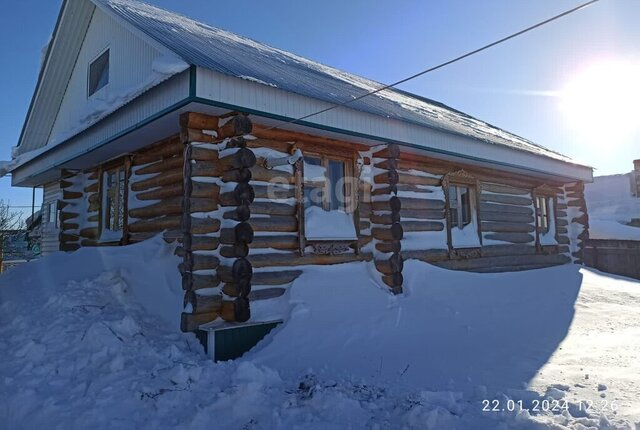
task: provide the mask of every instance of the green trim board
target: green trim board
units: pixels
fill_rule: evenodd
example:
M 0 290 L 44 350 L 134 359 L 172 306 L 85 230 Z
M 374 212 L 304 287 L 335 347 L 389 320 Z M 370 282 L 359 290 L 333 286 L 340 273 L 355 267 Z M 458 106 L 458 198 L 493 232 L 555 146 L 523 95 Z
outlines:
M 241 357 L 253 348 L 275 328 L 283 322 L 281 321 L 272 321 L 270 322 L 260 322 L 247 324 L 226 326 L 215 329 L 213 328 L 198 331 L 196 335 L 205 348 L 205 353 L 211 357 L 214 361 L 222 361 L 233 360 Z

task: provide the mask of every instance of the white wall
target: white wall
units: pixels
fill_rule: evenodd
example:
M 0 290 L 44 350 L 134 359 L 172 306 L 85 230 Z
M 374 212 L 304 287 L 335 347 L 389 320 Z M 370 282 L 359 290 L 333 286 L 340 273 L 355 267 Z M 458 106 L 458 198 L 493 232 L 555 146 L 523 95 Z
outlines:
M 108 106 L 118 102 L 117 97 L 141 86 L 152 74 L 153 61 L 162 54 L 142 39 L 124 28 L 108 15 L 96 8 L 93 15 L 81 48 L 65 94 L 48 141 L 51 142 L 77 128 L 80 122 L 85 122 Z M 107 48 L 110 50 L 109 84 L 89 98 L 87 92 L 88 69 L 90 63 Z
M 57 202 L 61 197 L 61 191 L 59 181 L 44 185 L 43 197 L 42 228 L 41 251 L 42 255 L 44 256 L 59 250 L 59 233 L 60 231 L 57 225 L 49 222 L 49 202 Z

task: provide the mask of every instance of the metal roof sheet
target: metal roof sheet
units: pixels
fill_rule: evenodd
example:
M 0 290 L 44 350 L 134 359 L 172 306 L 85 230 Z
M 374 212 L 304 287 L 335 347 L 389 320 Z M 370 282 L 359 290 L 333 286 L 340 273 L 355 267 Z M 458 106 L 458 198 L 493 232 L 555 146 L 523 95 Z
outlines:
M 381 87 L 380 83 L 332 68 L 296 55 L 214 27 L 136 0 L 91 0 L 109 9 L 129 23 L 178 55 L 190 64 L 232 76 L 246 79 L 330 103 L 341 103 Z M 486 142 L 570 162 L 570 158 L 435 101 L 397 89 L 389 89 L 350 103 L 349 108 L 466 136 Z

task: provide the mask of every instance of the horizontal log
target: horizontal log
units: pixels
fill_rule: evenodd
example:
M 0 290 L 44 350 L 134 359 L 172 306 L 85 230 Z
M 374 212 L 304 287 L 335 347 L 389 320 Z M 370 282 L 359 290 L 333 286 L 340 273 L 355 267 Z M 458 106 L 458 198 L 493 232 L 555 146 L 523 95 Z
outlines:
M 403 277 L 402 273 L 392 273 L 394 274 L 383 275 L 382 280 L 386 285 L 390 287 L 391 292 L 394 294 L 401 294 L 403 291 L 402 287 L 403 281 Z
M 367 261 L 372 259 L 371 253 L 351 254 L 323 255 L 317 254 L 308 254 L 301 256 L 297 253 L 293 252 L 291 253 L 261 254 L 252 255 L 250 254 L 248 258 L 255 268 L 291 266 L 312 265 L 327 265 L 338 264 L 357 261 Z
M 90 222 L 94 222 L 96 223 L 100 221 L 100 216 L 99 214 L 95 214 L 87 217 L 87 221 Z
M 219 239 L 215 237 L 205 236 L 198 236 L 192 235 L 189 239 L 190 243 L 189 250 L 191 251 L 195 251 L 214 250 L 218 248 L 219 244 Z
M 75 242 L 79 240 L 79 236 L 78 235 L 61 232 L 58 237 L 59 241 L 62 242 Z
M 568 208 L 568 206 L 564 203 L 556 203 L 555 208 L 558 210 L 567 210 Z
M 219 200 L 221 205 L 226 207 L 233 206 L 248 205 L 252 203 L 255 198 L 255 194 L 252 186 L 247 183 L 238 183 L 233 191 L 226 192 L 220 193 Z
M 420 260 L 426 262 L 432 262 L 448 260 L 449 256 L 448 250 L 444 249 L 428 249 L 424 250 L 417 250 L 401 251 L 401 254 L 405 260 L 411 259 L 415 259 Z
M 63 190 L 62 192 L 62 196 L 63 200 L 70 200 L 79 199 L 83 197 L 83 193 L 81 192 L 67 190 Z
M 442 222 L 430 221 L 402 221 L 401 224 L 404 232 L 413 232 L 436 231 L 440 231 L 444 230 L 444 225 Z
M 556 227 L 556 232 L 559 234 L 568 234 L 568 229 L 565 227 Z
M 230 219 L 241 222 L 249 220 L 251 215 L 251 208 L 247 205 L 241 205 L 232 210 L 224 212 L 223 217 L 225 219 Z
M 195 129 L 189 128 L 183 128 L 180 134 L 180 138 L 183 144 L 185 144 L 193 142 L 212 143 L 216 141 L 218 137 L 211 136 L 213 135 L 203 133 L 202 130 Z
M 431 199 L 421 199 L 400 197 L 402 209 L 409 209 L 432 210 L 443 210 L 445 206 L 445 202 L 443 200 Z
M 298 232 L 298 221 L 295 216 L 279 215 L 273 215 L 269 217 L 251 218 L 249 222 L 255 231 L 286 232 Z
M 297 235 L 282 235 L 274 236 L 268 235 L 270 236 L 254 236 L 253 240 L 250 245 L 250 248 L 271 248 L 281 250 L 290 250 L 299 248 L 299 240 Z
M 100 210 L 101 206 L 100 202 L 98 201 L 96 202 L 91 202 L 87 207 L 87 212 L 97 212 Z
M 386 158 L 381 161 L 374 164 L 374 167 L 385 170 L 397 170 L 398 163 L 396 158 Z
M 376 227 L 372 228 L 372 235 L 375 239 L 382 240 L 402 240 L 403 236 L 403 229 L 401 223 L 395 223 L 387 227 Z
M 219 154 L 217 150 L 206 148 L 201 147 L 197 145 L 191 145 L 191 159 L 198 161 L 214 161 L 218 160 Z
M 219 265 L 219 260 L 217 257 L 210 255 L 204 255 L 192 254 L 192 271 L 203 270 L 209 270 L 216 269 Z
M 567 206 L 571 207 L 586 208 L 586 203 L 585 199 L 581 198 L 580 199 L 568 200 L 567 205 Z
M 384 184 L 395 185 L 399 183 L 399 173 L 395 170 L 391 169 L 385 172 L 381 173 L 374 176 L 373 180 L 375 184 Z
M 402 209 L 403 205 L 403 200 L 396 196 L 392 196 L 389 200 L 378 201 L 374 201 L 370 203 L 372 211 L 387 211 L 398 212 Z
M 512 214 L 533 215 L 533 210 L 531 207 L 500 204 L 486 203 L 480 203 L 481 219 L 485 212 L 489 212 L 506 213 Z
M 226 295 L 230 297 L 246 297 L 250 295 L 252 287 L 250 283 L 243 283 L 239 284 L 233 283 L 226 283 L 223 287 L 222 291 Z
M 183 201 L 182 197 L 176 197 L 172 198 L 166 199 L 148 206 L 136 208 L 129 210 L 129 216 L 132 218 L 136 218 L 140 219 L 145 218 L 155 218 L 160 216 L 179 215 L 183 213 Z
M 222 173 L 222 181 L 227 182 L 248 183 L 252 178 L 252 173 L 250 169 L 243 168 L 243 169 L 232 170 L 228 171 Z
M 387 146 L 373 154 L 374 158 L 396 158 L 400 157 L 400 153 L 401 153 L 399 145 L 395 144 L 388 144 Z
M 584 192 L 585 188 L 585 186 L 583 182 L 575 182 L 577 183 L 565 185 L 564 189 L 565 189 L 566 192 Z
M 508 205 L 529 206 L 533 204 L 532 198 L 511 195 L 501 194 L 493 194 L 481 193 L 480 198 L 481 202 L 487 202 L 504 204 Z
M 482 221 L 497 222 L 504 222 L 524 223 L 526 224 L 535 222 L 533 215 L 523 214 L 519 214 L 498 212 L 486 211 L 481 211 L 480 217 Z
M 274 200 L 277 199 L 287 199 L 295 197 L 295 188 L 285 188 L 280 186 L 274 185 L 265 186 L 263 185 L 253 185 L 255 197 L 261 199 L 266 198 Z
M 135 175 L 143 175 L 150 174 L 163 173 L 173 171 L 178 168 L 182 168 L 184 161 L 181 156 L 174 156 L 139 168 L 135 170 Z
M 401 250 L 401 240 L 392 240 L 390 241 L 379 242 L 375 244 L 376 250 L 385 253 L 399 253 Z
M 184 151 L 184 145 L 179 140 L 178 136 L 171 138 L 160 145 L 151 145 L 138 153 L 132 156 L 132 165 L 137 166 L 143 165 L 162 160 L 163 159 L 182 155 Z
M 69 188 L 74 187 L 75 184 L 76 183 L 71 180 L 65 180 L 63 179 L 59 181 L 59 187 L 64 190 Z M 72 178 L 68 178 L 70 179 L 74 179 L 73 176 Z
M 288 284 L 292 282 L 296 279 L 302 274 L 302 270 L 286 270 L 282 271 L 278 271 L 262 272 L 253 273 L 252 283 L 255 285 L 284 285 Z
M 565 227 L 569 224 L 567 220 L 562 218 L 558 218 L 557 220 L 556 218 L 556 225 L 559 226 Z
M 185 293 L 184 304 L 186 307 L 189 303 L 191 305 L 193 314 L 206 313 L 219 312 L 222 307 L 223 297 L 221 294 L 211 295 L 199 295 L 193 290 Z
M 282 215 L 296 215 L 296 205 L 294 204 L 271 202 L 253 202 L 251 205 L 251 212 L 254 214 Z
M 534 254 L 532 255 L 513 255 L 489 257 L 484 257 L 472 259 L 463 259 L 443 261 L 437 263 L 438 266 L 456 270 L 471 270 L 475 271 L 481 269 L 495 269 L 488 271 L 503 270 L 519 270 L 521 267 L 526 268 L 530 265 L 534 265 L 540 267 L 569 263 L 569 258 L 561 254 Z
M 482 247 L 482 256 L 502 256 L 527 255 L 534 254 L 537 252 L 534 245 L 522 244 L 506 244 L 502 245 L 486 245 Z
M 253 130 L 253 125 L 250 119 L 245 115 L 240 114 L 235 116 L 231 119 L 218 128 L 218 138 L 222 139 L 235 136 L 240 136 L 248 134 Z
M 231 228 L 225 228 L 221 230 L 220 235 L 220 243 L 225 244 L 229 244 L 244 243 L 248 244 L 252 242 L 254 238 L 254 230 L 252 226 L 249 222 L 242 222 Z
M 286 292 L 286 288 L 279 288 L 265 288 L 257 290 L 254 289 L 249 295 L 250 302 L 256 301 L 265 300 L 281 297 Z
M 432 210 L 426 209 L 401 209 L 400 214 L 403 219 L 410 218 L 420 219 L 435 220 L 441 220 L 445 218 L 445 213 L 444 209 L 437 210 L 433 209 Z
M 101 199 L 101 197 L 99 193 L 91 193 L 87 195 L 87 201 L 90 203 L 100 203 Z
M 525 195 L 530 195 L 532 191 L 522 188 L 518 188 L 507 185 L 491 183 L 482 183 L 481 186 L 482 191 L 488 191 L 494 193 L 514 195 L 524 196 Z
M 183 185 L 180 181 L 175 183 L 163 186 L 147 191 L 140 192 L 135 195 L 136 199 L 141 200 L 160 200 L 175 197 L 180 197 L 184 195 Z
M 204 182 L 192 181 L 191 184 L 191 197 L 204 198 L 216 200 L 218 199 L 220 192 L 220 188 L 217 184 Z
M 191 224 L 190 233 L 194 234 L 203 234 L 214 233 L 220 230 L 220 225 L 221 223 L 219 219 L 208 217 L 203 218 L 191 216 Z
M 223 170 L 218 161 L 199 161 L 191 164 L 191 177 L 218 177 L 222 175 Z
M 402 272 L 404 264 L 401 254 L 396 253 L 387 259 L 381 260 L 375 260 L 375 265 L 378 272 L 385 274 L 390 274 Z
M 186 272 L 182 274 L 182 286 L 183 290 L 188 291 L 196 291 L 200 289 L 211 288 L 215 288 L 220 284 L 220 280 L 217 275 L 218 274 L 211 275 L 195 274 L 190 272 Z
M 377 213 L 371 213 L 370 219 L 371 223 L 375 224 L 386 225 L 390 225 L 401 220 L 401 212 L 389 212 L 383 213 L 385 212 Z
M 180 115 L 180 126 L 186 128 L 198 129 L 205 130 L 216 130 L 218 127 L 219 117 L 196 112 L 186 112 Z
M 224 301 L 220 317 L 224 320 L 228 322 L 240 322 L 240 323 L 248 321 L 250 318 L 250 308 L 248 299 L 240 297 L 231 302 Z
M 256 181 L 269 182 L 276 184 L 295 184 L 295 177 L 292 175 L 282 171 L 275 169 L 270 170 L 258 165 L 257 165 L 250 168 L 252 178 Z
M 583 214 L 576 217 L 572 218 L 571 222 L 587 226 L 589 221 L 587 214 Z
M 99 190 L 100 185 L 99 182 L 95 182 L 91 184 L 86 186 L 83 190 L 86 193 L 97 193 Z
M 481 224 L 482 231 L 485 232 L 515 233 L 529 233 L 534 231 L 535 229 L 534 225 L 524 223 L 508 222 L 484 222 L 484 220 Z
M 559 235 L 556 237 L 557 243 L 563 245 L 568 245 L 570 244 L 570 240 L 567 236 L 563 235 Z
M 72 220 L 70 219 L 78 218 L 79 216 L 79 214 L 75 213 L 65 212 L 61 212 L 60 215 L 60 219 L 62 222 Z
M 80 229 L 79 236 L 80 236 L 84 238 L 97 240 L 100 236 L 100 230 L 96 227 L 91 227 L 89 228 L 85 228 L 81 230 Z
M 167 230 L 178 229 L 181 225 L 181 216 L 166 216 L 149 220 L 140 220 L 133 223 L 129 224 L 129 232 L 133 233 L 156 232 Z
M 61 230 L 66 231 L 76 230 L 79 229 L 79 224 L 77 223 L 62 222 L 61 225 Z
M 408 173 L 398 172 L 399 176 L 398 184 L 420 185 L 431 186 L 441 186 L 441 179 L 432 177 L 415 175 Z
M 172 184 L 181 183 L 183 179 L 183 174 L 182 169 L 177 169 L 172 171 L 160 174 L 157 175 L 151 178 L 139 181 L 135 181 L 131 182 L 130 187 L 132 191 L 136 192 L 141 191 L 145 191 L 149 189 L 168 185 Z
M 256 157 L 254 153 L 250 149 L 246 148 L 240 148 L 235 152 L 231 154 L 221 158 L 218 161 L 220 168 L 224 171 L 239 169 L 244 168 L 250 168 L 256 165 Z
M 487 239 L 499 241 L 503 241 L 513 243 L 528 243 L 533 242 L 535 238 L 531 234 L 523 233 L 489 233 L 484 235 L 484 238 Z
M 245 243 L 234 243 L 236 244 L 227 245 L 220 247 L 220 255 L 226 258 L 235 258 L 246 257 L 249 252 L 249 246 Z

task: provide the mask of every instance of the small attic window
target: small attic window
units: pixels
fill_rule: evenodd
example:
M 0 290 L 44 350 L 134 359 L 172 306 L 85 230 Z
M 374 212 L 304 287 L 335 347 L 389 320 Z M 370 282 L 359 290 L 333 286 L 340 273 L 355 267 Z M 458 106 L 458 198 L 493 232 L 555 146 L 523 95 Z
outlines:
M 89 70 L 88 96 L 91 96 L 109 83 L 109 49 L 108 49 L 90 63 Z

